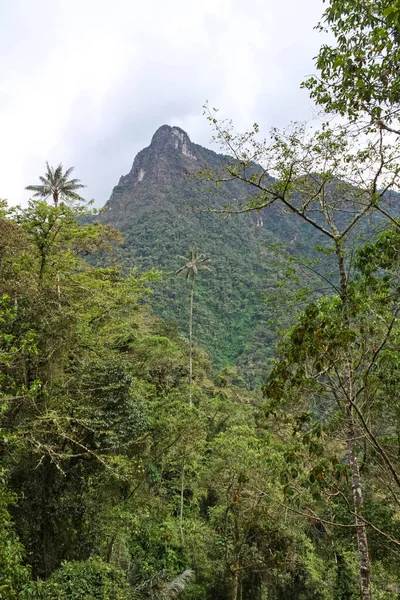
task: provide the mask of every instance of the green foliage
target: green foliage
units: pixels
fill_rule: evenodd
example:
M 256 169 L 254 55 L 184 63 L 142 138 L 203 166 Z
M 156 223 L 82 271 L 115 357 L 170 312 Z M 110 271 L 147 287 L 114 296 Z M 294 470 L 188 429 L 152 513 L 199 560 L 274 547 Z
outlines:
M 191 148 L 199 160 L 188 161 L 175 151 L 160 149 L 164 161 L 163 174 L 160 178 L 157 165 L 153 163 L 152 146 L 142 152 L 147 154 L 144 179 L 137 185 L 133 170 L 116 188 L 99 218 L 101 223 L 111 223 L 124 234 L 124 242 L 118 253 L 122 263 L 128 266 L 134 264 L 141 270 L 153 268 L 163 270 L 163 283 L 156 286 L 150 302 L 156 313 L 164 320 L 177 323 L 181 334 L 187 339 L 190 307 L 186 281 L 174 275 L 181 266 L 181 254 L 188 263 L 187 249 L 197 247 L 211 261 L 212 273 L 205 269 L 196 280 L 193 314 L 193 339 L 196 346 L 204 348 L 217 369 L 236 364 L 243 380 L 253 388 L 260 385 L 266 377 L 273 354 L 279 324 L 288 324 L 298 310 L 294 301 L 287 309 L 286 302 L 291 296 L 279 287 L 287 262 L 281 257 L 277 268 L 273 247 L 283 241 L 289 254 L 304 255 L 313 244 L 300 241 L 301 222 L 293 223 L 283 211 L 274 207 L 262 211 L 258 217 L 244 214 L 229 218 L 211 212 L 216 208 L 221 210 L 235 198 L 238 204 L 247 200 L 250 194 L 244 185 L 234 181 L 218 187 L 196 176 L 198 169 L 207 164 L 210 168 L 221 169 L 228 158 L 193 144 Z M 264 296 L 280 296 L 277 302 L 266 305 Z M 310 280 L 310 273 L 304 279 Z
M 89 366 L 90 371 L 86 370 L 84 377 L 85 382 L 81 389 L 89 398 L 90 407 L 86 417 L 90 423 L 92 428 L 96 433 L 97 443 L 102 449 L 126 451 L 135 444 L 136 439 L 147 430 L 148 425 L 147 408 L 144 400 L 147 390 L 142 381 L 135 380 L 129 363 L 114 359 L 115 363 L 110 360 Z M 89 388 L 86 392 L 85 386 Z
M 323 128 L 314 134 L 300 126 L 286 132 L 272 131 L 269 142 L 257 140 L 258 128 L 237 137 L 229 126 L 217 129 L 219 140 L 236 153 L 232 160 L 191 145 L 197 159 L 217 169 L 226 166 L 233 180 L 216 194 L 208 185 L 200 203 L 224 212 L 234 196 L 240 216 L 223 221 L 209 212 L 199 212 L 199 182 L 175 176 L 194 171 L 193 155 L 174 153 L 175 139 L 166 137 L 168 169 L 152 169 L 136 178 L 138 163 L 113 191 L 110 220 L 127 234 L 123 247 L 117 248 L 121 236 L 108 226 L 99 224 L 75 192 L 82 186 L 60 167 L 48 170 L 40 186 L 30 186 L 41 197 L 53 194 L 54 207 L 41 198 L 11 212 L 1 203 L 0 235 L 0 598 L 166 599 L 182 595 L 189 600 L 298 600 L 342 600 L 359 598 L 357 533 L 367 530 L 375 597 L 390 600 L 398 595 L 400 430 L 398 285 L 399 239 L 396 216 L 376 240 L 353 252 L 356 235 L 367 230 L 366 215 L 378 226 L 396 198 L 383 192 L 398 180 L 396 151 L 379 141 L 357 146 L 345 128 Z M 213 276 L 204 273 L 188 303 L 185 282 L 176 277 L 176 254 L 196 242 L 213 260 Z M 181 270 L 193 281 L 206 257 L 193 251 Z M 177 318 L 183 332 L 189 318 L 197 344 L 194 350 L 170 319 Z M 263 397 L 243 387 L 244 374 L 254 387 L 269 369 Z M 279 324 L 288 326 L 273 362 L 272 354 Z M 155 310 L 169 321 L 160 321 L 148 307 L 151 290 Z M 215 373 L 201 345 L 205 345 L 220 370 Z M 354 491 L 365 496 L 361 504 L 354 503 Z M 163 282 L 152 268 L 164 268 Z M 266 309 L 260 292 L 271 301 Z M 330 275 L 337 257 L 338 272 Z M 187 366 L 188 349 L 194 365 Z M 262 158 L 265 170 L 255 166 Z
M 328 31 L 334 35 L 334 43 L 322 44 L 315 62 L 320 75 L 311 77 L 303 84 L 311 93 L 311 97 L 329 113 L 334 112 L 346 117 L 353 121 L 366 117 L 373 128 L 398 129 L 400 90 L 398 66 L 399 62 L 400 8 L 399 4 L 390 0 L 380 0 L 372 2 L 361 0 L 330 0 L 320 23 L 317 28 L 321 31 Z
M 309 303 L 292 329 L 287 333 L 264 390 L 268 398 L 267 414 L 274 414 L 293 427 L 292 473 L 283 473 L 284 495 L 287 501 L 302 509 L 299 513 L 306 517 L 314 514 L 313 501 L 325 505 L 325 509 L 344 500 L 351 517 L 350 522 L 333 523 L 336 516 L 320 520 L 321 524 L 355 528 L 359 561 L 358 570 L 361 600 L 370 600 L 372 563 L 368 548 L 369 526 L 397 545 L 398 539 L 386 519 L 382 530 L 364 517 L 369 498 L 385 497 L 394 512 L 398 511 L 397 495 L 400 485 L 398 457 L 393 452 L 392 446 L 397 435 L 387 426 L 388 407 L 386 403 L 385 366 L 391 365 L 394 372 L 398 370 L 398 306 L 393 297 L 393 280 L 387 274 L 383 286 L 375 280 L 381 275 L 377 262 L 379 248 L 370 247 L 357 256 L 365 274 L 354 278 L 348 255 L 354 252 L 354 236 L 367 215 L 383 215 L 393 225 L 398 226 L 396 209 L 387 191 L 399 186 L 399 165 L 392 144 L 384 138 L 383 130 L 399 133 L 380 120 L 381 112 L 370 112 L 372 126 L 362 129 L 350 128 L 347 123 L 331 126 L 326 122 L 318 132 L 295 124 L 290 130 L 281 132 L 274 128 L 267 139 L 259 139 L 257 125 L 242 134 L 235 132 L 231 123 L 218 121 L 215 110 L 205 106 L 205 113 L 215 129 L 217 141 L 233 155 L 226 165 L 227 175 L 256 189 L 254 195 L 240 205 L 239 212 L 258 211 L 279 203 L 310 228 L 323 236 L 326 256 L 332 245 L 336 256 L 336 274 L 332 281 L 322 273 L 322 277 L 337 293 Z M 318 96 L 332 85 L 334 93 L 344 93 L 345 102 L 353 100 L 345 90 L 351 80 L 345 81 L 341 90 L 337 82 L 337 73 L 332 73 L 325 60 L 323 47 L 320 54 L 321 66 L 327 69 L 320 84 L 315 78 L 308 84 Z M 357 27 L 343 19 L 341 12 L 348 3 L 332 1 L 327 11 L 340 32 L 345 27 L 355 45 L 359 44 Z M 343 115 L 349 112 L 347 105 L 335 105 L 328 94 L 319 101 Z M 370 476 L 379 464 L 385 475 L 371 486 Z M 340 41 L 344 52 L 354 50 L 344 35 Z M 307 479 L 298 475 L 298 464 L 310 473 Z M 375 139 L 369 135 L 377 123 L 380 135 Z M 352 9 L 359 18 L 360 3 L 353 3 Z M 357 82 L 358 94 L 364 95 L 364 83 Z M 334 69 L 345 65 L 335 55 Z M 387 266 L 393 256 L 393 251 L 384 256 Z M 361 18 L 357 23 L 363 34 L 365 25 Z M 367 37 L 371 31 L 369 22 L 365 29 Z M 389 97 L 390 110 L 394 108 L 393 99 Z M 357 119 L 359 107 L 350 117 Z M 373 268 L 369 267 L 368 260 L 375 259 Z M 237 576 L 233 596 L 237 589 Z
M 38 584 L 37 598 L 41 600 L 80 600 L 84 598 L 91 600 L 126 600 L 133 597 L 132 593 L 127 581 L 126 575 L 120 570 L 97 557 L 92 557 L 86 561 L 80 562 L 66 562 L 43 584 Z
M 29 568 L 23 565 L 24 550 L 15 533 L 14 525 L 9 512 L 9 505 L 15 503 L 16 499 L 7 488 L 5 483 L 6 475 L 1 469 L 0 474 L 0 598 L 3 600 L 16 600 L 19 598 L 30 598 L 31 589 Z M 5 435 L 0 432 L 2 453 L 6 450 L 9 441 Z

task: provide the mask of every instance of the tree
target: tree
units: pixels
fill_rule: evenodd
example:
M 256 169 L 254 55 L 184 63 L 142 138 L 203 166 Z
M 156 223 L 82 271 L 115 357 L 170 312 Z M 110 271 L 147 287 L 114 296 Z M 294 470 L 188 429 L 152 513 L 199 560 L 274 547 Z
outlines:
M 338 314 L 335 326 L 341 338 L 340 353 L 334 368 L 340 369 L 335 390 L 345 425 L 347 463 L 350 469 L 353 507 L 359 554 L 359 569 L 362 600 L 371 600 L 370 565 L 366 526 L 363 516 L 364 500 L 357 449 L 358 441 L 356 422 L 359 416 L 358 406 L 363 406 L 368 396 L 361 373 L 363 369 L 358 362 L 354 347 L 355 329 L 351 290 L 351 271 L 347 258 L 354 236 L 366 217 L 373 218 L 379 213 L 397 225 L 396 219 L 390 213 L 390 199 L 386 191 L 399 187 L 400 171 L 395 151 L 384 139 L 384 130 L 380 128 L 378 139 L 365 138 L 362 143 L 344 127 L 330 128 L 326 125 L 314 134 L 301 126 L 294 126 L 291 131 L 282 133 L 273 128 L 269 140 L 258 140 L 258 126 L 242 134 L 235 134 L 231 124 L 217 122 L 215 110 L 208 111 L 208 117 L 216 129 L 216 137 L 225 153 L 232 155 L 225 179 L 236 178 L 256 190 L 252 199 L 235 210 L 228 208 L 223 212 L 247 212 L 265 210 L 277 203 L 318 232 L 327 252 L 333 252 L 336 258 L 336 275 L 332 283 L 338 293 Z M 280 373 L 283 379 L 290 378 L 290 367 L 288 373 Z M 321 375 L 326 374 L 322 365 Z
M 6 472 L 0 466 L 0 529 L 1 535 L 0 540 L 0 593 L 3 600 L 16 600 L 21 597 L 29 597 L 30 572 L 29 568 L 23 565 L 24 554 L 22 545 L 15 534 L 14 527 L 9 512 L 9 507 L 16 503 L 16 499 L 7 489 L 5 484 Z M 4 447 L 8 440 L 3 437 L 0 432 L 1 438 L 1 445 Z
M 330 0 L 317 30 L 333 32 L 335 43 L 322 45 L 316 58 L 316 64 L 319 74 L 306 80 L 303 86 L 310 90 L 312 98 L 329 113 L 333 112 L 346 117 L 352 121 L 359 121 L 365 117 L 372 128 L 382 128 L 400 136 L 400 6 L 398 0 Z
M 57 208 L 61 199 L 75 200 L 84 200 L 75 191 L 85 187 L 78 179 L 68 179 L 74 167 L 71 167 L 63 173 L 62 162 L 56 168 L 52 167 L 46 161 L 46 174 L 39 177 L 43 185 L 31 185 L 26 187 L 26 189 L 35 192 L 34 197 L 46 200 L 51 195 L 53 199 L 55 208 Z M 59 273 L 56 276 L 56 292 L 60 298 L 60 288 Z
M 193 338 L 192 334 L 193 330 L 193 305 L 195 286 L 195 280 L 200 270 L 205 270 L 210 271 L 209 267 L 205 264 L 211 260 L 203 254 L 198 254 L 196 248 L 192 248 L 188 258 L 182 256 L 178 257 L 185 261 L 184 265 L 176 271 L 176 275 L 184 274 L 187 280 L 191 280 L 190 307 L 189 322 L 189 404 L 192 405 L 192 390 L 193 368 L 193 362 L 192 358 L 193 352 Z
M 215 545 L 215 557 L 219 554 L 224 562 L 225 576 L 229 582 L 231 600 L 236 600 L 241 597 L 241 588 L 245 579 L 253 574 L 261 576 L 269 575 L 270 580 L 277 567 L 286 545 L 284 526 L 279 527 L 279 508 L 269 499 L 277 494 L 276 482 L 282 469 L 282 456 L 277 448 L 271 451 L 271 441 L 268 435 L 257 436 L 250 425 L 240 425 L 229 428 L 217 435 L 210 445 L 208 459 L 206 463 L 203 476 L 206 480 L 209 493 L 213 495 L 214 503 L 209 509 L 209 519 L 218 536 Z M 284 560 L 290 561 L 288 553 Z M 275 534 L 278 527 L 280 536 Z
M 346 332 L 341 325 L 341 304 L 338 297 L 326 298 L 310 303 L 281 341 L 276 362 L 264 388 L 268 409 L 286 424 L 289 414 L 293 421 L 293 437 L 299 441 L 298 456 L 307 448 L 313 464 L 301 486 L 308 485 L 314 497 L 331 503 L 330 515 L 336 515 L 334 527 L 350 526 L 355 511 L 349 507 L 345 482 L 352 468 L 351 463 L 345 465 L 337 444 L 338 440 L 348 438 L 348 430 L 343 428 L 343 385 L 346 360 L 351 362 L 353 393 L 349 398 L 352 402 L 354 418 L 354 449 L 359 462 L 360 481 L 365 503 L 361 515 L 372 540 L 372 555 L 377 554 L 377 533 L 385 546 L 390 539 L 391 551 L 398 556 L 399 530 L 390 523 L 400 511 L 397 498 L 400 488 L 400 465 L 398 447 L 399 400 L 397 390 L 399 375 L 399 344 L 398 263 L 399 233 L 398 229 L 389 229 L 383 233 L 375 244 L 368 244 L 357 252 L 358 259 L 352 267 L 358 271 L 350 285 L 350 327 Z M 298 502 L 298 482 L 290 482 L 288 494 L 292 501 Z M 383 502 L 390 516 L 389 520 L 380 513 L 379 505 Z M 385 556 L 385 562 L 389 568 L 390 558 Z M 303 507 L 303 512 L 313 512 Z
M 87 550 L 86 525 L 92 527 L 91 520 L 83 521 L 85 503 L 79 495 L 84 489 L 90 506 L 91 486 L 88 482 L 89 472 L 93 482 L 105 471 L 114 482 L 108 457 L 112 454 L 130 452 L 137 436 L 147 425 L 143 402 L 128 360 L 122 357 L 116 343 L 122 335 L 138 328 L 138 300 L 146 286 L 145 280 L 131 275 L 123 278 L 117 268 L 95 268 L 82 259 L 82 253 L 101 248 L 110 231 L 92 223 L 80 223 L 84 209 L 74 212 L 73 205 L 52 206 L 41 200 L 31 200 L 27 208 L 9 212 L 1 230 L 9 233 L 2 248 L 1 288 L 3 293 L 0 304 L 0 439 L 8 438 L 0 453 L 0 463 L 9 469 L 10 485 L 19 497 L 19 503 L 13 510 L 19 534 L 35 576 L 48 576 L 62 559 L 74 552 L 79 559 Z M 61 271 L 65 274 L 63 301 L 59 302 L 54 289 L 54 275 Z M 57 501 L 63 493 L 66 513 Z M 74 515 L 69 521 L 68 511 Z
M 82 200 L 81 196 L 76 191 L 87 186 L 80 183 L 80 179 L 69 179 L 74 167 L 71 167 L 64 172 L 62 162 L 55 168 L 50 166 L 48 162 L 46 162 L 46 172 L 44 176 L 40 176 L 39 178 L 42 183 L 41 185 L 30 185 L 26 187 L 27 190 L 35 192 L 34 197 L 43 199 L 47 199 L 51 196 L 53 199 L 55 207 L 57 207 L 60 201 L 64 199 L 73 200 Z

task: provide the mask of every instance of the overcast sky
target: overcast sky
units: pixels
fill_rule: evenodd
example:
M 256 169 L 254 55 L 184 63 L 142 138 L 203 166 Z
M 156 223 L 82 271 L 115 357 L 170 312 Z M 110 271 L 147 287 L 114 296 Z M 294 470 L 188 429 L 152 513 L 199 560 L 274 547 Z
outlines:
M 324 39 L 313 30 L 325 7 L 320 0 L 212 0 L 0 0 L 0 198 L 7 198 L 11 204 L 26 202 L 29 195 L 23 187 L 37 182 L 38 175 L 44 172 L 46 160 L 54 165 L 75 166 L 75 176 L 87 184 L 86 197 L 95 199 L 97 207 L 104 204 L 121 175 L 129 171 L 136 153 L 149 144 L 154 131 L 163 124 L 177 125 L 183 128 L 194 142 L 209 146 L 212 133 L 201 111 L 206 100 L 220 109 L 220 115 L 232 118 L 239 129 L 258 122 L 264 132 L 272 125 L 282 126 L 292 120 L 308 120 L 314 110 L 306 91 L 298 89 L 302 79 L 314 71 L 312 59 Z

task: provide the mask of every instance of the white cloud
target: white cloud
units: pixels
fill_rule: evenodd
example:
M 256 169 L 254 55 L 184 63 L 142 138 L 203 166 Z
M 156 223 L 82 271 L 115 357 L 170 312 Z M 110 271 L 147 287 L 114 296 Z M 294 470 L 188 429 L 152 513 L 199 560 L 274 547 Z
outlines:
M 195 142 L 207 144 L 212 135 L 200 109 L 207 99 L 242 128 L 257 120 L 264 128 L 309 116 L 311 105 L 305 92 L 299 90 L 299 83 L 312 69 L 312 57 L 317 51 L 320 41 L 313 29 L 323 9 L 321 0 L 289 0 L 279 3 L 274 0 L 253 0 L 245 6 L 240 0 L 169 0 L 140 0 L 3 0 L 0 9 L 0 162 L 1 166 L 0 197 L 8 197 L 12 203 L 24 201 L 28 196 L 23 187 L 36 181 L 47 160 L 54 164 L 63 161 L 66 166 L 75 165 L 75 172 L 88 186 L 87 194 L 101 204 L 108 198 L 120 175 L 128 171 L 136 153 L 149 142 L 156 128 L 165 123 L 176 124 L 184 128 Z

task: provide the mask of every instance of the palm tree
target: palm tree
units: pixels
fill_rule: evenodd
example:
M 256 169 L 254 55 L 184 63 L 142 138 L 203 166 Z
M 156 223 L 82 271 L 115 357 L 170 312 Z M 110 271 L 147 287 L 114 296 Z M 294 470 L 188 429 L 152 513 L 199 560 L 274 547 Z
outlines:
M 87 186 L 80 183 L 80 179 L 69 179 L 74 167 L 71 167 L 64 172 L 62 162 L 55 168 L 50 166 L 48 162 L 46 162 L 46 172 L 44 176 L 40 176 L 39 178 L 42 183 L 41 185 L 31 185 L 26 187 L 26 189 L 35 192 L 34 197 L 45 199 L 52 196 L 55 206 L 57 207 L 60 199 L 65 198 L 65 199 L 82 200 L 81 196 L 76 191 Z
M 44 176 L 39 176 L 39 180 L 43 183 L 40 185 L 31 185 L 24 188 L 30 191 L 34 191 L 33 197 L 45 199 L 51 196 L 53 199 L 56 209 L 60 199 L 84 200 L 76 191 L 87 186 L 81 184 L 79 179 L 69 179 L 74 167 L 71 167 L 64 172 L 62 162 L 55 168 L 50 166 L 46 161 L 46 172 Z M 58 274 L 56 277 L 56 293 L 60 299 L 60 278 Z
M 192 360 L 193 348 L 193 341 L 192 337 L 193 325 L 193 304 L 195 285 L 195 278 L 200 270 L 206 270 L 210 271 L 210 269 L 205 263 L 209 262 L 210 259 L 204 254 L 197 254 L 197 249 L 192 247 L 189 258 L 182 256 L 178 256 L 186 262 L 181 268 L 176 271 L 176 275 L 185 274 L 186 279 L 190 279 L 192 283 L 191 287 L 190 302 L 189 334 L 189 402 L 192 407 L 192 386 L 193 364 Z

